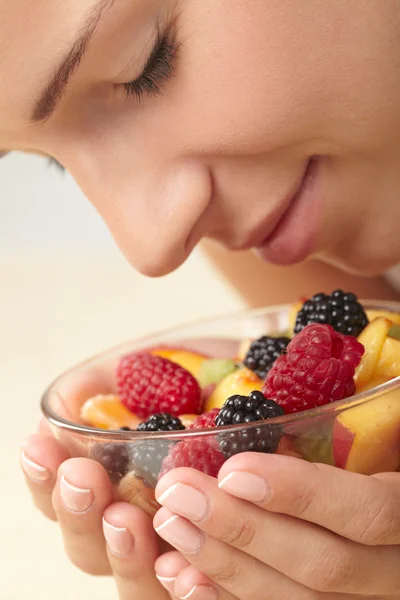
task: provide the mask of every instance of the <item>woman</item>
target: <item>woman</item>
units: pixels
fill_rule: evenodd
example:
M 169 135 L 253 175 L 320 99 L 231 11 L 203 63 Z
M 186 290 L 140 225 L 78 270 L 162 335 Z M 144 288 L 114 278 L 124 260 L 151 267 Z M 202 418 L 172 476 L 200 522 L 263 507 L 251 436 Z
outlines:
M 336 267 L 320 267 L 325 285 L 315 282 L 316 274 L 302 281 L 302 293 L 335 287 L 336 269 L 375 277 L 368 282 L 349 275 L 347 288 L 366 296 L 390 297 L 394 293 L 379 275 L 400 261 L 398 230 L 400 211 L 400 10 L 398 0 L 306 0 L 91 0 L 4 0 L 0 4 L 0 148 L 4 153 L 17 149 L 52 156 L 70 171 L 107 223 L 122 251 L 135 268 L 152 277 L 178 268 L 201 238 L 216 240 L 231 250 L 257 249 L 262 258 L 278 265 L 294 265 L 312 257 Z M 170 592 L 181 598 L 203 599 L 292 598 L 399 598 L 400 514 L 399 475 L 381 475 L 368 478 L 276 457 L 243 455 L 226 462 L 221 477 L 222 491 L 198 472 L 172 472 L 159 485 L 158 495 L 165 505 L 154 521 L 161 535 L 180 551 L 161 555 L 153 568 L 159 552 L 153 527 L 136 508 L 112 503 L 111 488 L 100 466 L 85 460 L 69 460 L 61 448 L 43 432 L 25 442 L 21 460 L 37 505 L 48 516 L 59 519 L 71 559 L 88 572 L 116 574 L 121 598 L 165 599 Z M 256 302 L 266 303 L 272 298 L 262 290 L 269 287 L 277 299 L 291 299 L 300 292 L 298 283 L 291 290 L 285 270 L 276 278 L 276 268 L 263 268 L 256 262 L 244 287 L 249 298 L 259 290 Z M 174 485 L 204 508 L 204 516 L 182 514 L 197 525 L 181 520 L 182 508 L 170 490 Z M 219 255 L 219 260 L 238 280 L 241 271 Z M 236 471 L 247 472 L 246 485 Z

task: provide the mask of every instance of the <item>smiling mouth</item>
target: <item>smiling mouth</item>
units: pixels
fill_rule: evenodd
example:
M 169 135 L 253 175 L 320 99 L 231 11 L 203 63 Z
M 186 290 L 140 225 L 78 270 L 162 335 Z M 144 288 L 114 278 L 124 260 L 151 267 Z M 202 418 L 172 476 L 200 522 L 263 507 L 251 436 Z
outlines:
M 311 179 L 315 176 L 316 166 L 318 161 L 318 157 L 310 157 L 305 168 L 302 178 L 294 194 L 290 198 L 285 210 L 280 216 L 278 220 L 259 246 L 263 246 L 267 244 L 271 237 L 272 239 L 288 215 L 297 205 L 308 185 Z
M 319 177 L 321 157 L 311 157 L 308 162 L 304 174 L 297 190 L 291 198 L 286 208 L 275 225 L 264 238 L 263 242 L 257 247 L 257 251 L 263 259 L 278 265 L 284 265 L 295 264 L 303 261 L 314 251 L 317 237 L 320 226 L 320 201 L 321 194 Z
M 230 250 L 241 251 L 253 249 L 257 249 L 264 246 L 273 235 L 292 208 L 296 202 L 297 198 L 301 196 L 303 191 L 307 184 L 308 179 L 312 171 L 312 166 L 316 159 L 313 157 L 308 159 L 304 166 L 300 177 L 290 191 L 284 196 L 282 200 L 258 225 L 256 229 L 252 231 L 245 242 L 234 246 L 227 244 L 227 246 Z
M 275 236 L 276 232 L 279 230 L 289 214 L 293 212 L 309 183 L 315 172 L 315 166 L 319 161 L 319 157 L 312 156 L 305 160 L 303 164 L 303 168 L 297 180 L 283 197 L 280 203 L 275 206 L 273 210 L 269 212 L 267 216 L 259 222 L 257 227 L 240 242 L 235 244 L 224 241 L 216 237 L 214 238 L 225 246 L 229 251 L 246 251 L 252 249 L 259 250 L 264 249 Z M 187 240 L 186 249 L 192 249 L 196 245 L 193 230 Z

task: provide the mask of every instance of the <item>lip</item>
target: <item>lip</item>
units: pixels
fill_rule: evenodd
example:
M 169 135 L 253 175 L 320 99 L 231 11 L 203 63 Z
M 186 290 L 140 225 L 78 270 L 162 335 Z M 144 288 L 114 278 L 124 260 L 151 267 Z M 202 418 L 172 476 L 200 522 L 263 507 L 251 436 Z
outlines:
M 279 265 L 289 265 L 304 261 L 313 251 L 316 241 L 320 221 L 317 204 L 318 196 L 316 183 L 319 170 L 320 158 L 313 158 L 309 160 L 299 187 L 290 200 L 288 206 L 280 216 L 273 229 L 269 231 L 261 244 L 255 248 L 261 258 L 271 263 Z

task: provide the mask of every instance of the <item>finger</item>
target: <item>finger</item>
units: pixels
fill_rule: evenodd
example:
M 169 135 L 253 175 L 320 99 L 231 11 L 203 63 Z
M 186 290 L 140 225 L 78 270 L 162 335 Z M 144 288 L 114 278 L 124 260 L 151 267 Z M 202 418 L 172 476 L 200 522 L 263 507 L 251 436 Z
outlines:
M 236 597 L 219 586 L 218 586 L 205 575 L 193 566 L 188 566 L 179 573 L 176 579 L 174 589 L 175 595 L 180 599 L 185 600 L 190 598 L 190 600 L 235 600 Z
M 317 524 L 353 541 L 366 545 L 400 545 L 400 474 L 393 474 L 388 478 L 382 478 L 360 475 L 321 464 L 315 464 L 289 457 L 274 455 L 262 455 L 253 453 L 234 456 L 224 464 L 219 475 L 219 484 L 222 489 L 230 494 L 257 503 L 268 510 L 293 516 Z
M 242 600 L 252 600 L 264 598 L 267 589 L 269 600 L 281 600 L 281 598 L 296 598 L 296 600 L 316 600 L 316 594 L 273 569 L 256 560 L 247 554 L 204 533 L 197 527 L 188 521 L 165 508 L 160 508 L 154 519 L 154 526 L 159 536 L 176 548 L 188 561 L 192 565 L 226 591 Z
M 115 503 L 107 508 L 104 514 L 103 525 L 104 535 L 107 542 L 107 548 L 110 564 L 118 586 L 120 600 L 142 600 L 146 598 L 153 600 L 166 600 L 171 597 L 158 580 L 155 574 L 154 565 L 159 553 L 157 538 L 149 518 L 138 508 L 125 503 Z
M 190 565 L 188 562 L 179 552 L 171 551 L 159 556 L 155 563 L 155 569 L 156 577 L 168 592 L 173 593 L 176 579 L 180 572 Z
M 189 564 L 187 560 L 178 552 L 170 552 L 159 557 L 155 564 L 155 569 L 156 575 L 159 580 L 169 592 L 174 593 L 178 599 L 205 600 L 233 600 L 236 598 L 215 584 L 206 576 L 197 569 Z
M 372 548 L 356 544 L 316 525 L 285 515 L 268 513 L 260 507 L 226 494 L 219 488 L 215 479 L 192 469 L 178 469 L 167 474 L 159 483 L 156 489 L 156 497 L 159 503 L 173 512 L 190 520 L 204 532 L 225 543 L 242 551 L 303 585 L 322 592 L 375 593 L 387 593 L 400 586 L 400 573 L 398 568 L 399 552 L 395 547 Z
M 56 440 L 39 434 L 35 434 L 27 438 L 22 444 L 21 448 L 20 461 L 25 477 L 27 485 L 31 493 L 35 506 L 46 516 L 51 519 L 56 520 L 56 515 L 52 503 L 52 493 L 57 477 L 57 472 L 60 465 L 69 458 L 68 454 L 60 445 Z
M 102 526 L 102 519 L 104 511 L 113 500 L 112 487 L 108 475 L 101 465 L 88 459 L 75 458 L 69 460 L 61 465 L 58 475 L 58 480 L 53 493 L 53 503 L 60 526 L 63 534 L 66 551 L 71 561 L 83 571 L 93 575 L 110 574 L 110 568 L 106 550 Z

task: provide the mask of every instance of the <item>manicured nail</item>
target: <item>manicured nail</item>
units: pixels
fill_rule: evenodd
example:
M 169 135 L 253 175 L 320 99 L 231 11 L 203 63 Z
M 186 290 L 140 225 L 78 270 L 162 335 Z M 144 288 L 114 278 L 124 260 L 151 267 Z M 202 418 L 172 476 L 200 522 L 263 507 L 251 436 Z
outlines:
M 92 506 L 94 501 L 94 497 L 91 489 L 86 489 L 77 487 L 68 482 L 62 474 L 60 482 L 60 494 L 66 508 L 73 512 L 80 513 L 87 512 Z
M 176 579 L 176 577 L 162 577 L 156 574 L 157 579 L 158 579 L 163 586 L 168 592 L 173 593 L 174 591 L 174 586 Z
M 103 518 L 103 530 L 106 541 L 111 552 L 113 554 L 120 557 L 128 555 L 131 551 L 133 549 L 134 541 L 133 537 L 127 528 L 114 526 L 109 523 Z
M 265 502 L 268 498 L 270 494 L 270 489 L 266 481 L 262 478 L 256 475 L 249 473 L 237 471 L 229 474 L 218 484 L 219 488 L 237 497 L 254 502 Z
M 157 499 L 159 504 L 193 521 L 201 522 L 207 517 L 209 510 L 208 500 L 206 496 L 197 489 L 181 483 L 177 483 L 169 488 Z
M 218 596 L 217 592 L 214 588 L 210 586 L 197 585 L 192 588 L 188 594 L 184 596 L 180 596 L 180 600 L 217 600 L 217 596 Z
M 21 450 L 20 458 L 21 456 L 21 465 L 26 475 L 33 481 L 43 483 L 49 480 L 51 475 L 48 469 L 38 464 L 26 456 L 25 452 Z
M 200 550 L 203 540 L 203 535 L 195 526 L 176 515 L 174 515 L 168 519 L 156 529 L 157 533 L 166 541 L 180 551 L 186 554 L 195 554 Z

